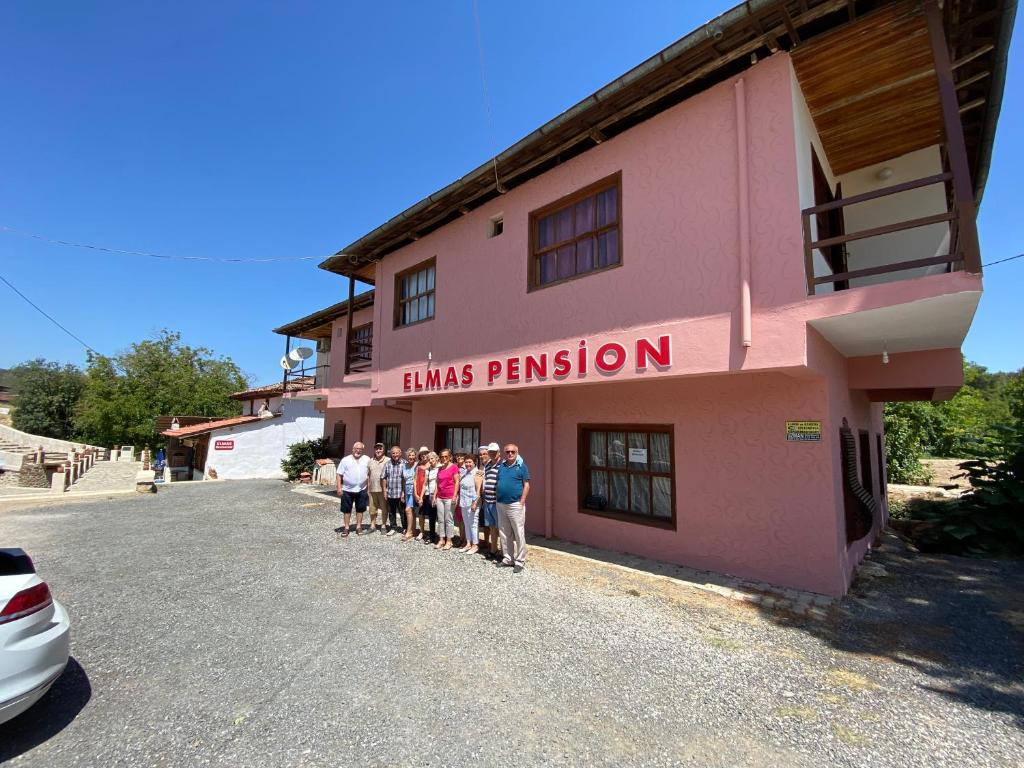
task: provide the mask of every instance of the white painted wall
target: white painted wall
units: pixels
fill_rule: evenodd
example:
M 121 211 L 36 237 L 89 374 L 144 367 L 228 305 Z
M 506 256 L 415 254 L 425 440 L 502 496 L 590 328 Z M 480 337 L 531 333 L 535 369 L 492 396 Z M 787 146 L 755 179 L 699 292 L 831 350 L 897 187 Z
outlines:
M 206 464 L 207 474 L 211 468 L 216 470 L 218 479 L 285 478 L 280 463 L 286 457 L 288 448 L 291 444 L 305 440 L 321 438 L 323 431 L 324 415 L 316 410 L 313 401 L 290 399 L 284 399 L 282 416 L 218 430 L 211 432 Z M 216 440 L 231 440 L 235 443 L 231 450 L 216 450 Z
M 852 270 L 947 254 L 948 242 L 942 247 L 950 229 L 945 222 L 848 243 L 848 267 Z M 944 184 L 936 184 L 851 206 L 845 208 L 845 225 L 848 233 L 947 211 Z M 942 169 L 939 145 L 920 150 L 848 173 L 840 177 L 845 197 L 940 173 Z M 894 281 L 944 271 L 945 265 L 930 267 L 851 280 L 851 287 Z M 885 167 L 892 168 L 893 174 L 889 179 L 879 180 L 878 173 Z
M 799 200 L 801 211 L 816 204 L 815 200 L 811 146 L 813 146 L 830 185 L 834 190 L 836 181 L 824 150 L 795 73 L 791 68 L 792 97 L 794 118 Z M 814 249 L 813 254 L 814 272 L 815 276 L 823 276 L 833 273 L 819 249 Z M 817 286 L 816 294 L 830 293 L 835 289 L 832 283 Z M 817 239 L 817 224 L 816 217 L 811 217 L 812 238 Z
M 282 402 L 282 395 L 277 395 L 269 398 L 263 397 L 250 400 L 242 401 L 242 415 L 256 415 L 266 400 L 269 400 L 269 406 L 270 410 L 276 413 L 280 410 Z

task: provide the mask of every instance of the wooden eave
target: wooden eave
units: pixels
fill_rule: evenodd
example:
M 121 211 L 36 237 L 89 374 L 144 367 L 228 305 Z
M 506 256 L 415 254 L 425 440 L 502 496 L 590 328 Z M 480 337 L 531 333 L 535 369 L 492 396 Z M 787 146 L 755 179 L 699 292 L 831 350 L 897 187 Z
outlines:
M 349 302 L 346 300 L 274 329 L 273 333 L 299 338 L 313 340 L 331 337 L 333 321 L 349 313 Z M 374 291 L 370 290 L 354 297 L 352 304 L 354 312 L 372 306 L 374 299 Z
M 919 0 L 750 0 L 721 15 L 582 101 L 470 173 L 414 205 L 320 264 L 323 269 L 373 284 L 374 262 L 545 172 L 710 87 L 742 73 L 753 64 L 779 50 L 789 51 L 826 147 L 831 165 L 837 174 L 940 141 L 941 135 L 934 74 Z M 991 149 L 991 135 L 1002 89 L 1002 77 L 986 77 L 984 72 L 998 72 L 1000 56 L 1004 62 L 1016 0 L 946 0 L 943 10 L 947 38 L 954 63 L 970 57 L 957 71 L 961 102 L 964 130 L 976 196 L 981 193 Z

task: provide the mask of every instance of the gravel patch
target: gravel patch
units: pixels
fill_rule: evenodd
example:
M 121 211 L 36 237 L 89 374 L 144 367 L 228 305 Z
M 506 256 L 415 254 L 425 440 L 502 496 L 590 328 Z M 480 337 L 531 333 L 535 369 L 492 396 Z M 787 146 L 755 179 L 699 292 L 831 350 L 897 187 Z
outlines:
M 776 766 L 976 766 L 1024 764 L 1021 624 L 1017 620 L 1021 565 L 916 557 L 891 543 L 874 557 L 874 578 L 862 580 L 833 621 L 802 621 L 654 579 L 535 548 L 521 575 L 467 556 L 375 534 L 341 539 L 336 502 L 295 494 L 276 480 L 172 485 L 157 494 L 0 511 L 4 545 L 24 546 L 72 617 L 72 666 L 41 704 L 0 729 L 0 759 L 17 766 L 278 766 L 395 765 Z

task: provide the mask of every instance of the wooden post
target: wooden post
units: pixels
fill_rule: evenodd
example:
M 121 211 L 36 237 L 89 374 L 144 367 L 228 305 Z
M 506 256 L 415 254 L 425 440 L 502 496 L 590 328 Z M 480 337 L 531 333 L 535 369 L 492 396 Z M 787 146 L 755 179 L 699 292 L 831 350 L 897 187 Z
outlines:
M 344 351 L 344 375 L 350 374 L 350 349 L 353 321 L 353 311 L 354 291 L 355 279 L 350 274 L 348 286 L 348 298 L 346 324 L 346 333 Z
M 942 12 L 935 0 L 926 0 L 924 10 L 935 67 L 950 168 L 953 175 L 952 183 L 958 223 L 957 229 L 965 271 L 976 274 L 981 274 L 980 251 L 976 226 L 976 211 L 963 131 L 949 53 L 943 27 Z
M 288 368 L 283 368 L 282 393 L 287 392 L 287 382 Z M 285 353 L 286 358 L 290 351 L 291 336 L 287 334 L 286 338 Z

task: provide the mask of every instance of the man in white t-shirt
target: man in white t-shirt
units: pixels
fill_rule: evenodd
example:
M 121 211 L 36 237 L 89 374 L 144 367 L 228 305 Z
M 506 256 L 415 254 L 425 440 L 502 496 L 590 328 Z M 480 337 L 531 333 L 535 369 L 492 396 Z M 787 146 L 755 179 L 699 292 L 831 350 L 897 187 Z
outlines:
M 341 460 L 336 474 L 337 480 L 337 492 L 340 497 L 340 506 L 343 517 L 342 537 L 348 537 L 350 530 L 350 515 L 354 505 L 356 512 L 356 535 L 362 535 L 362 516 L 368 506 L 367 484 L 369 469 L 369 458 L 363 454 L 365 444 L 357 442 L 352 445 L 352 453 Z

